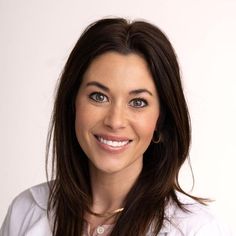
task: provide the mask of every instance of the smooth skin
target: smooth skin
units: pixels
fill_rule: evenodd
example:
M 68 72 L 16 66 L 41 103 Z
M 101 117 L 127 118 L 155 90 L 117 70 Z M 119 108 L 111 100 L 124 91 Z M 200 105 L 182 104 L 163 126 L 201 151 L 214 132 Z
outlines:
M 89 160 L 90 171 L 93 200 L 92 210 L 100 213 L 110 211 L 122 207 L 122 203 L 125 197 L 140 173 L 143 165 L 143 154 L 151 142 L 156 126 L 160 111 L 160 107 L 158 95 L 153 79 L 146 62 L 141 56 L 133 53 L 126 55 L 120 54 L 116 52 L 108 52 L 94 59 L 84 75 L 83 80 L 77 95 L 75 104 L 76 110 L 75 128 L 78 141 L 80 145 L 86 154 Z M 87 218 L 92 228 L 102 223 L 102 219 L 97 218 L 88 214 Z

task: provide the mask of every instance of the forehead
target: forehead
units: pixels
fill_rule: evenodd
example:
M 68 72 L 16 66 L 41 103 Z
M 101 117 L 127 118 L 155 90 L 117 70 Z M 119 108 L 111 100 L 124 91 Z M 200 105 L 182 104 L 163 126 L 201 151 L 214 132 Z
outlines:
M 139 54 L 132 53 L 125 55 L 115 52 L 107 52 L 93 60 L 84 75 L 82 84 L 92 81 L 97 81 L 112 87 L 115 86 L 118 88 L 119 86 L 130 87 L 140 86 L 149 87 L 149 89 L 155 89 L 155 85 L 151 74 L 146 61 Z

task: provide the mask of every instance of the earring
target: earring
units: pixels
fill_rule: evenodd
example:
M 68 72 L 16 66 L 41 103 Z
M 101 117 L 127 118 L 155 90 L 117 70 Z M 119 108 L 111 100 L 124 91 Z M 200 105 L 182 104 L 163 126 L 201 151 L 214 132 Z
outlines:
M 160 132 L 159 135 L 157 131 L 154 131 L 153 137 L 152 140 L 153 143 L 157 144 L 161 142 L 161 136 Z

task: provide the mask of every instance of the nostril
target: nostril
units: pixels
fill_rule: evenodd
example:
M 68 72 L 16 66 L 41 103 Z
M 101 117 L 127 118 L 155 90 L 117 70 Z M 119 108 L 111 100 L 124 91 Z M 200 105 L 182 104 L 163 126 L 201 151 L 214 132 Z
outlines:
M 123 113 L 123 111 L 119 111 L 114 109 L 108 113 L 105 117 L 104 120 L 104 124 L 108 127 L 112 129 L 116 129 L 123 128 L 125 127 L 126 120 L 125 122 L 125 117 Z

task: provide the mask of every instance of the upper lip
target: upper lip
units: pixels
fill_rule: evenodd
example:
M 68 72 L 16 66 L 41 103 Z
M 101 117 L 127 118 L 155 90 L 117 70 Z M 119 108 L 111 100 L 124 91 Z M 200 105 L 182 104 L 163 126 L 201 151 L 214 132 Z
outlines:
M 115 141 L 131 141 L 131 139 L 127 137 L 123 136 L 116 136 L 104 134 L 95 134 L 96 137 L 101 137 L 106 140 Z

